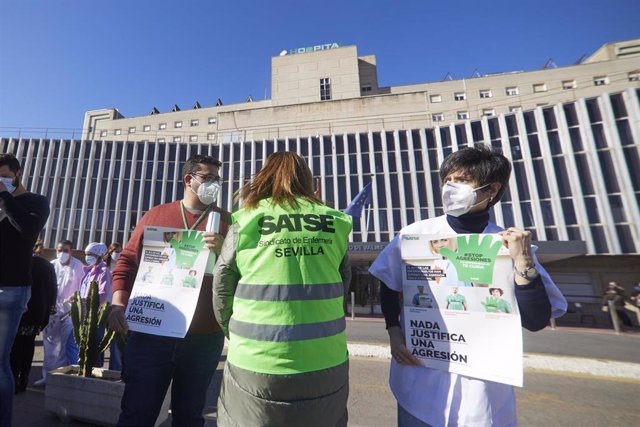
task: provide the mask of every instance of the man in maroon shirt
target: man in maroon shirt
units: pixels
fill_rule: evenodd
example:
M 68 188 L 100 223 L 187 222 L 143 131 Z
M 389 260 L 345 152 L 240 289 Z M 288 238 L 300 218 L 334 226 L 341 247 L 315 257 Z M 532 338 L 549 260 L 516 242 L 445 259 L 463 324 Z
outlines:
M 173 425 L 201 426 L 205 423 L 202 415 L 207 389 L 217 366 L 224 342 L 224 336 L 214 317 L 212 303 L 212 275 L 206 274 L 204 278 L 193 318 L 186 336 L 182 339 L 130 331 L 125 347 L 122 376 L 125 386 L 118 426 L 153 426 L 159 413 L 169 385 L 172 380 L 171 403 Z M 108 320 L 110 328 L 117 332 L 129 332 L 124 313 L 139 267 L 143 243 L 144 227 L 150 226 L 205 230 L 208 212 L 215 211 L 221 213 L 220 234 L 206 231 L 203 235 L 205 245 L 217 255 L 222 247 L 223 237 L 229 228 L 230 214 L 213 206 L 220 190 L 219 161 L 210 156 L 194 155 L 183 165 L 184 196 L 182 200 L 157 206 L 148 211 L 137 225 L 113 272 L 113 306 Z

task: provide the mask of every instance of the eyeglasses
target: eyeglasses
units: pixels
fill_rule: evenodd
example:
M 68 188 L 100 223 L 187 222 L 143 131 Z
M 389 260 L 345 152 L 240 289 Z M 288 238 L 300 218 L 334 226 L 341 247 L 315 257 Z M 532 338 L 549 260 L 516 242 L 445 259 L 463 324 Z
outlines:
M 192 176 L 196 176 L 202 179 L 203 181 L 204 182 L 209 183 L 216 182 L 220 183 L 221 182 L 221 178 L 220 176 L 208 175 L 193 173 Z

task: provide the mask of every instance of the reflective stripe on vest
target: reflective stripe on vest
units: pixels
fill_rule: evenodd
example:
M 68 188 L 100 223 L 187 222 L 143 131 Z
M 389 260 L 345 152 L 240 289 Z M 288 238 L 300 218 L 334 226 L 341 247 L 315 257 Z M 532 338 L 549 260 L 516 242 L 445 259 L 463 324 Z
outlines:
M 314 285 L 302 284 L 275 284 L 259 285 L 239 283 L 234 296 L 240 298 L 251 300 L 266 301 L 285 301 L 330 299 L 340 297 L 344 295 L 344 286 L 342 282 L 339 283 L 313 284 Z
M 345 318 L 343 317 L 331 321 L 316 323 L 293 325 L 263 325 L 239 321 L 231 319 L 228 327 L 233 331 L 235 335 L 245 338 L 258 341 L 272 341 L 283 342 L 307 340 L 333 336 L 345 330 L 346 325 Z

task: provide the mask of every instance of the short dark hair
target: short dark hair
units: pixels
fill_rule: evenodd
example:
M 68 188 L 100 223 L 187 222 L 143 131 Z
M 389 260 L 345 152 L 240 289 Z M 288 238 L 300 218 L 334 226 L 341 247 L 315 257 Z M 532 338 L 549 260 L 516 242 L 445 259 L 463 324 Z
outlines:
M 21 165 L 17 158 L 11 153 L 0 153 L 0 167 L 4 166 L 8 166 L 11 171 L 15 173 L 21 170 Z
M 499 152 L 483 144 L 477 144 L 473 147 L 466 147 L 449 155 L 443 162 L 440 167 L 439 175 L 442 183 L 453 172 L 459 171 L 477 182 L 480 187 L 495 182 L 501 183 L 501 187 L 496 196 L 488 205 L 489 208 L 500 200 L 506 190 L 511 172 L 511 164 L 507 158 Z
M 65 246 L 70 246 L 68 247 L 73 248 L 73 242 L 67 239 L 62 239 L 64 240 L 60 240 L 57 244 L 61 244 Z
M 44 242 L 42 239 L 38 239 L 34 244 L 33 251 L 35 254 L 39 255 L 42 251 L 44 247 Z
M 492 294 L 494 290 L 498 290 L 499 291 L 501 296 L 505 294 L 504 293 L 502 289 L 500 288 L 489 288 L 489 294 Z
M 196 173 L 198 170 L 198 165 L 203 164 L 215 166 L 219 168 L 222 166 L 222 163 L 218 160 L 211 156 L 197 154 L 192 156 L 187 160 L 183 166 L 182 171 L 182 175 L 183 177 L 190 174 Z

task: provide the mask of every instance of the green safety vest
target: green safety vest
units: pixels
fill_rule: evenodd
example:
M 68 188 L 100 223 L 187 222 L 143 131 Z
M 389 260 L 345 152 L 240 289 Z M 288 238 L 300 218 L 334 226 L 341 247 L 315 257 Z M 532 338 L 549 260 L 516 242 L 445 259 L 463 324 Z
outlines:
M 328 207 L 299 200 L 300 208 L 296 210 L 271 205 L 271 199 L 264 199 L 255 210 L 243 209 L 232 215 L 232 222 L 239 225 L 236 261 L 241 277 L 234 294 L 233 311 L 229 324 L 228 362 L 243 369 L 255 372 L 279 375 L 312 372 L 340 365 L 348 359 L 343 306 L 344 290 L 339 267 L 344 258 L 349 234 L 352 228 L 351 218 L 343 213 Z

